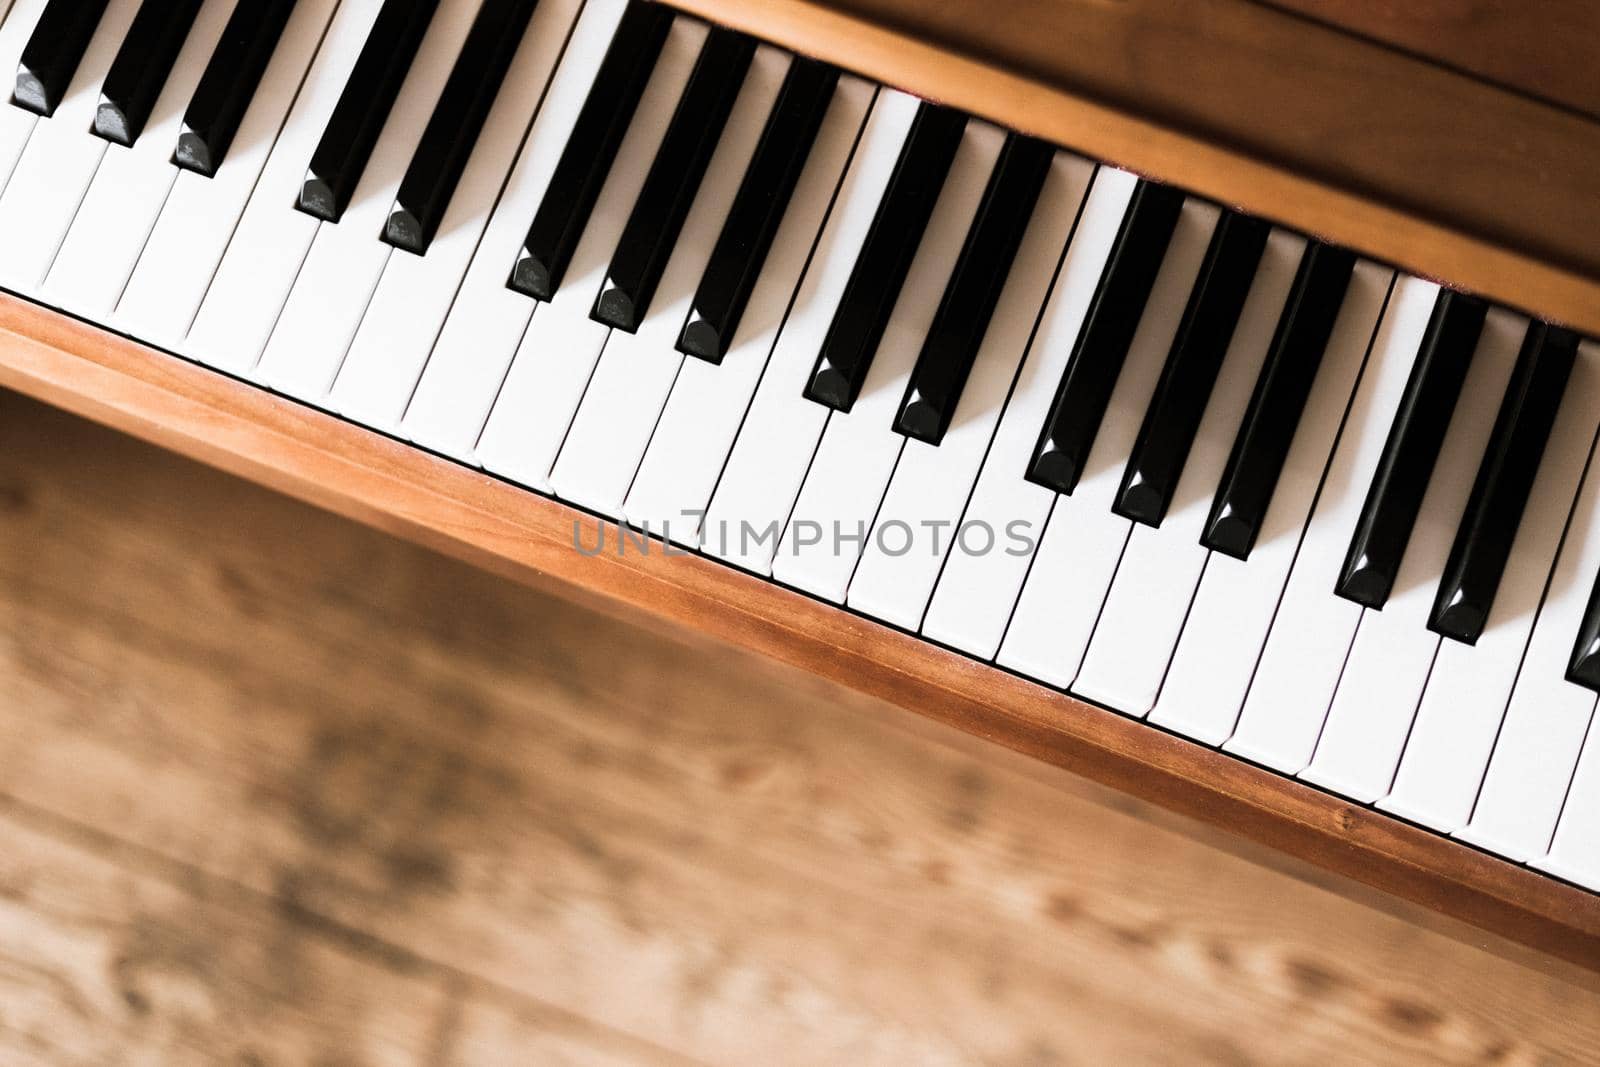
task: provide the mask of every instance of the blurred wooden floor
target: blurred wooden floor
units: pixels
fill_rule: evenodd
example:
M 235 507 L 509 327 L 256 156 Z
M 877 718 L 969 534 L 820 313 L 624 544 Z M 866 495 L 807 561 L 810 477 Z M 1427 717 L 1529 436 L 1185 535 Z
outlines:
M 0 394 L 0 1063 L 491 1064 L 1419 1063 L 1578 1063 L 1600 1050 L 1600 991 L 1414 922 L 1414 913 L 1336 896 L 1300 867 L 814 680 L 674 634 L 622 625 L 501 581 L 10 395 Z

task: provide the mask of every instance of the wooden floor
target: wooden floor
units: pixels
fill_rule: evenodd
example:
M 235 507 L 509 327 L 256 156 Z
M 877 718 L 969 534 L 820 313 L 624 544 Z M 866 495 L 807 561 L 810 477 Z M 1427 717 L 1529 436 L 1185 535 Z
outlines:
M 1591 1063 L 1600 1048 L 1600 994 L 1595 984 L 1472 945 L 1405 909 L 1336 895 L 1305 869 L 806 677 L 673 634 L 626 626 L 495 579 L 10 395 L 0 395 L 0 1063 L 480 1064 L 1439 1063 Z

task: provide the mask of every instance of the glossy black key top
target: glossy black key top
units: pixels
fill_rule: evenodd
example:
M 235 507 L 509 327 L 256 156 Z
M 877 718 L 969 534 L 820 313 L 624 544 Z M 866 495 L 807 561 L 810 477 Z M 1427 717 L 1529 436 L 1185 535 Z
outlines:
M 1011 134 L 1002 148 L 915 365 L 893 426 L 897 432 L 937 446 L 943 440 L 1037 203 L 1055 153 L 1050 145 L 1019 134 Z
M 402 181 L 382 238 L 395 247 L 419 255 L 425 254 L 444 216 L 501 85 L 521 43 L 538 0 L 483 0 Z
M 131 147 L 145 127 L 194 22 L 202 0 L 144 0 L 133 20 L 102 85 L 93 124 L 93 132 L 104 139 Z
M 1441 289 L 1383 449 L 1336 586 L 1337 594 L 1369 608 L 1381 609 L 1388 598 L 1409 541 L 1422 500 L 1480 336 L 1488 306 L 1479 298 Z
M 438 4 L 438 0 L 387 0 L 378 14 L 313 155 L 296 203 L 299 210 L 326 221 L 339 222 L 367 165 L 376 142 L 396 100 Z
M 1124 472 L 1112 509 L 1117 515 L 1158 528 L 1169 507 L 1263 253 L 1270 228 L 1264 221 L 1224 210 L 1218 222 Z
M 12 103 L 42 116 L 51 116 L 64 98 L 109 0 L 49 0 L 39 18 L 23 50 L 17 73 Z
M 1141 180 L 1135 189 L 1075 344 L 1066 370 L 1026 472 L 1027 480 L 1061 493 L 1070 494 L 1077 485 L 1178 220 L 1185 197 L 1179 190 Z
M 673 17 L 669 8 L 652 2 L 632 1 L 621 19 L 534 218 L 508 283 L 509 287 L 539 300 L 551 300 L 559 287 L 668 36 Z
M 732 340 L 830 104 L 840 76 L 837 69 L 812 59 L 794 59 L 709 259 L 676 347 L 680 352 L 719 364 Z
M 1203 547 L 1246 560 L 1258 537 L 1346 293 L 1356 262 L 1353 252 L 1312 241 L 1306 248 L 1226 465 L 1201 538 Z
M 294 0 L 238 0 L 187 108 L 173 161 L 179 166 L 209 177 L 214 176 L 224 159 L 294 7 Z
M 630 333 L 636 332 L 647 312 L 660 279 L 752 61 L 756 45 L 753 39 L 729 30 L 713 28 L 708 35 L 622 233 L 590 316 L 598 322 Z
M 1566 674 L 1566 680 L 1600 693 L 1600 577 L 1597 577 L 1585 610 Z
M 967 115 L 935 104 L 922 103 L 917 112 L 824 340 L 804 393 L 807 398 L 842 412 L 848 412 L 855 402 L 965 130 Z
M 1570 331 L 1536 322 L 1528 329 L 1444 570 L 1428 625 L 1432 631 L 1474 645 L 1486 624 L 1577 354 L 1578 336 Z

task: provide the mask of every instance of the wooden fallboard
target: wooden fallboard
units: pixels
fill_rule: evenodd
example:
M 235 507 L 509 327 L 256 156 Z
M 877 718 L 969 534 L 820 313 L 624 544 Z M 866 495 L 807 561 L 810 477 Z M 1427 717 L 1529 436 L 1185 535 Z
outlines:
M 1600 124 L 1580 109 L 1554 104 L 1280 8 L 1235 0 L 670 0 L 674 6 L 1111 162 L 1542 317 L 1600 336 Z M 1551 50 L 1592 65 L 1594 41 L 1585 50 Z M 1589 82 L 1577 74 L 1559 81 L 1563 93 Z M 1586 0 L 1543 0 L 1541 7 L 1575 7 Z
M 1600 973 L 1600 897 L 1075 699 L 696 555 L 584 554 L 574 549 L 575 523 L 583 524 L 585 545 L 594 545 L 593 519 L 558 503 L 206 369 L 9 296 L 0 296 L 0 384 L 516 580 L 549 588 L 616 613 L 643 613 L 759 652 L 1257 841 L 1525 945 Z
M 1426 59 L 1434 63 L 1600 120 L 1600 65 L 1594 62 L 1595 47 L 1600 40 L 1600 6 L 1586 0 L 1412 0 L 1402 3 L 1367 0 L 1251 0 L 1256 3 L 1279 8 Z

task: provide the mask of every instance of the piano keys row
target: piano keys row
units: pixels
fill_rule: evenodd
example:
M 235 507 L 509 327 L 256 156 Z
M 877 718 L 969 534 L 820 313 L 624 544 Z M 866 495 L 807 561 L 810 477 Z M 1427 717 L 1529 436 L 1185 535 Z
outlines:
M 1588 476 L 1600 413 L 1600 350 L 1568 333 L 1286 231 L 654 6 L 617 0 L 217 2 L 169 5 L 15 0 L 0 28 L 0 63 L 18 63 L 18 94 L 0 129 L 0 280 L 10 287 L 285 393 L 1150 722 L 1591 886 L 1600 885 L 1600 739 L 1588 737 L 1600 675 L 1600 475 Z M 127 74 L 134 47 L 160 62 Z

